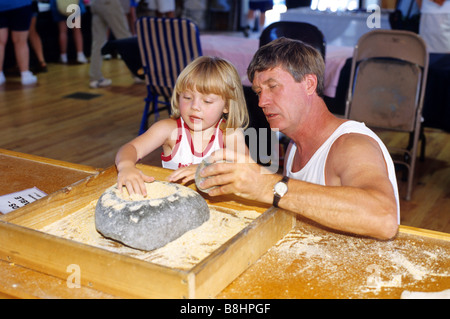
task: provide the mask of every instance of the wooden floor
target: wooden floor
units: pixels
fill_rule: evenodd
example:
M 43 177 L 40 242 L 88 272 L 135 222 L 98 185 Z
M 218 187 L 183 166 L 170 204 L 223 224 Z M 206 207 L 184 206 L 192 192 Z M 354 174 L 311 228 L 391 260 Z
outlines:
M 119 147 L 137 135 L 146 92 L 145 84 L 136 84 L 122 61 L 117 59 L 104 61 L 104 75 L 113 79 L 113 86 L 103 89 L 89 89 L 88 65 L 68 65 L 50 64 L 48 73 L 39 74 L 39 82 L 36 86 L 22 87 L 19 78 L 8 77 L 5 85 L 0 88 L 0 148 L 101 168 L 105 168 L 114 164 L 114 157 Z M 426 129 L 427 145 L 425 162 L 418 162 L 414 188 L 411 201 L 401 201 L 401 224 L 435 230 L 450 233 L 450 134 L 438 130 Z M 404 142 L 405 138 L 394 135 L 385 135 L 381 137 L 391 146 Z M 144 159 L 144 163 L 160 166 L 160 153 L 156 152 Z M 400 195 L 404 196 L 405 182 L 399 180 Z

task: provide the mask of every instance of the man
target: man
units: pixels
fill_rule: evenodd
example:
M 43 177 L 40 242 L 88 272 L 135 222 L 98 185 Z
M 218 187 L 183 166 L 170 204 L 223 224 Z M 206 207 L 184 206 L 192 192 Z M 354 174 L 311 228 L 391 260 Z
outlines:
M 90 67 L 89 72 L 90 79 L 89 88 L 102 88 L 110 86 L 112 84 L 112 80 L 108 78 L 104 78 L 102 72 L 102 64 L 103 58 L 101 52 L 101 50 L 107 41 L 108 34 L 108 30 L 111 30 L 117 40 L 131 37 L 131 33 L 128 26 L 127 18 L 120 0 L 91 0 L 92 26 L 92 43 Z
M 270 173 L 247 157 L 240 156 L 238 163 L 215 163 L 204 168 L 201 172 L 200 177 L 208 177 L 200 185 L 202 189 L 218 186 L 207 193 L 212 196 L 234 193 L 246 198 L 274 205 L 306 217 L 328 227 L 345 232 L 389 240 L 397 234 L 399 219 L 399 200 L 394 167 L 388 151 L 376 135 L 361 123 L 338 118 L 329 112 L 321 96 L 323 91 L 324 62 L 319 52 L 313 48 L 299 41 L 282 38 L 273 41 L 257 51 L 248 69 L 248 76 L 253 85 L 253 89 L 259 97 L 259 103 L 272 129 L 278 129 L 292 140 L 285 158 L 285 174 L 289 179 Z M 213 155 L 213 160 L 217 161 L 233 157 L 217 153 Z

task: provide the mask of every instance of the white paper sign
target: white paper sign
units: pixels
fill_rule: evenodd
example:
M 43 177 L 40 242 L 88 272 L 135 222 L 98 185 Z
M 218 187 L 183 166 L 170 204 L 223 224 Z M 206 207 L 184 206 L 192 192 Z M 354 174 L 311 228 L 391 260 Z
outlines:
M 24 190 L 6 195 L 0 196 L 0 213 L 6 214 L 14 210 L 24 206 L 41 198 L 46 196 L 47 194 L 35 187 Z

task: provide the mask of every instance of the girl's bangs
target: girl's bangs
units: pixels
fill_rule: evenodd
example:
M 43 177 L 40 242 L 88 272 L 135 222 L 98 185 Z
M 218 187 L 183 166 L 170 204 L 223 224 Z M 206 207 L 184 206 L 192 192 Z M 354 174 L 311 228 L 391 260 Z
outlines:
M 189 76 L 184 78 L 181 82 L 179 88 L 181 92 L 189 90 L 192 91 L 197 91 L 202 94 L 213 94 L 218 95 L 226 99 L 230 98 L 229 93 L 228 95 L 229 89 L 227 83 L 224 82 L 219 72 L 207 69 L 199 68 L 198 70 L 194 70 Z

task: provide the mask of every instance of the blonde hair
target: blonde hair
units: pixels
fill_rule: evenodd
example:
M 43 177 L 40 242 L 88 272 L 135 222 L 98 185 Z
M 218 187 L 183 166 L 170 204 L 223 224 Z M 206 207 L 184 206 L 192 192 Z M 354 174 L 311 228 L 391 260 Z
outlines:
M 224 59 L 217 57 L 202 56 L 197 58 L 193 61 L 182 71 L 178 77 L 173 91 L 171 103 L 172 111 L 172 118 L 180 118 L 179 101 L 179 97 L 183 92 L 195 90 L 202 94 L 215 94 L 223 98 L 228 112 L 223 114 L 223 118 L 226 119 L 226 128 L 246 128 L 249 122 L 249 117 L 240 77 L 236 69 L 231 63 Z

